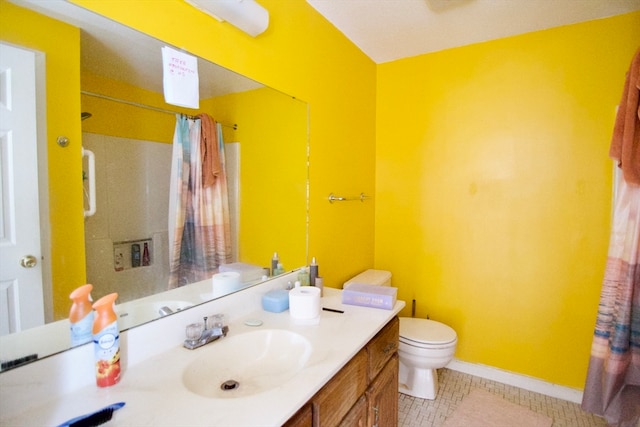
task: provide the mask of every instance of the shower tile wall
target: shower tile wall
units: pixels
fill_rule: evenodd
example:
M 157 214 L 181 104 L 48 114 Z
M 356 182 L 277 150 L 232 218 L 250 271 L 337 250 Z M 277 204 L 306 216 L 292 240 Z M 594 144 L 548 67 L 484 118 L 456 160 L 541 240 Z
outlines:
M 168 248 L 167 222 L 169 185 L 172 145 L 168 144 L 128 139 L 88 133 L 83 133 L 83 146 L 94 152 L 96 160 L 96 185 L 97 213 L 85 221 L 85 243 L 87 255 L 87 281 L 94 285 L 94 299 L 112 291 L 120 293 L 118 302 L 123 302 L 166 289 L 168 273 Z M 116 272 L 114 268 L 113 242 L 144 239 L 152 237 L 154 258 L 151 266 L 134 268 Z

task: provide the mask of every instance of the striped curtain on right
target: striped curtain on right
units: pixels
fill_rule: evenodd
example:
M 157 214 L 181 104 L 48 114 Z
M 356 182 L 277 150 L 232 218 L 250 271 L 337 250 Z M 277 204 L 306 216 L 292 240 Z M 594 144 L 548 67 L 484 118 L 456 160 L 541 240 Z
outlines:
M 616 187 L 612 227 L 605 273 L 601 294 L 582 404 L 584 410 L 604 417 L 610 426 L 633 427 L 640 425 L 640 186 L 640 49 L 638 49 L 630 67 L 616 119 L 610 152 L 620 167 L 616 174 Z

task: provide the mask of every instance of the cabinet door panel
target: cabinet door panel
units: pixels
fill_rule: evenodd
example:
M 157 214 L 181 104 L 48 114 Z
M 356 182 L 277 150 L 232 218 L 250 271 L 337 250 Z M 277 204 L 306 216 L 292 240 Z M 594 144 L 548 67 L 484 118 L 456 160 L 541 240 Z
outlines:
M 394 354 L 390 360 L 369 388 L 366 394 L 368 401 L 368 425 L 372 427 L 392 427 L 397 426 L 398 422 L 398 355 Z
M 314 426 L 329 427 L 337 426 L 360 397 L 366 391 L 367 385 L 367 354 L 363 349 L 337 374 L 323 387 L 313 399 L 313 410 Z
M 358 401 L 351 409 L 345 417 L 340 424 L 340 427 L 367 427 L 367 419 L 368 411 L 367 400 L 364 394 Z

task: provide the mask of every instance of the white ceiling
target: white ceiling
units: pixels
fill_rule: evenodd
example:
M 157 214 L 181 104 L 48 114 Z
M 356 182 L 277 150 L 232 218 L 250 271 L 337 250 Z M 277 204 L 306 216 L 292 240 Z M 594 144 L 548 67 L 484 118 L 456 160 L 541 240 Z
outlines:
M 640 10 L 640 0 L 306 0 L 312 6 L 376 63 L 382 63 L 446 49 L 559 26 L 608 17 L 633 11 Z
M 377 64 L 421 54 L 551 27 L 611 16 L 640 9 L 640 0 L 305 0 L 323 15 Z M 9 0 L 15 3 L 38 11 L 82 28 L 82 67 L 96 74 L 123 81 L 158 93 L 162 92 L 162 64 L 160 50 L 164 43 L 78 7 L 64 0 Z M 199 69 L 202 99 L 223 94 L 248 90 L 262 86 L 257 83 L 203 60 L 199 60 Z

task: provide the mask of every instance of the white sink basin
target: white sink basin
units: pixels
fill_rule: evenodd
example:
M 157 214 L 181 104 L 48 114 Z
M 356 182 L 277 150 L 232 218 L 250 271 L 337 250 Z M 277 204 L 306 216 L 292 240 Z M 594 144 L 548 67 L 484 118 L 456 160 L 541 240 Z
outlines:
M 123 307 L 118 307 L 118 325 L 120 330 L 126 329 L 161 317 L 160 310 L 163 307 L 167 307 L 174 312 L 177 312 L 195 305 L 187 301 L 173 300 L 168 300 L 166 301 L 158 301 L 141 303 L 137 303 Z
M 183 375 L 183 382 L 190 391 L 204 397 L 222 399 L 244 397 L 270 390 L 283 384 L 292 378 L 306 365 L 312 352 L 312 346 L 306 338 L 296 333 L 284 330 L 267 329 L 249 332 L 234 336 L 230 335 L 193 351 L 202 353 L 188 365 Z

